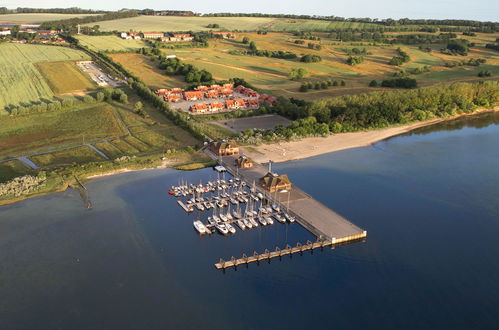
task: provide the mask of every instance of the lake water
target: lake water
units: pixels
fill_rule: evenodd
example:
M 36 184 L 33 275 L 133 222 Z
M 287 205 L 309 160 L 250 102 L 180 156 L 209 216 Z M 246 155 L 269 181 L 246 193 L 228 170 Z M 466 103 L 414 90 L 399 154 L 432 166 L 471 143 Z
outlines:
M 222 272 L 215 269 L 214 264 L 219 259 L 311 239 L 312 235 L 297 224 L 272 226 L 240 232 L 230 238 L 217 235 L 198 237 L 192 226 L 195 214 L 187 215 L 165 191 L 181 178 L 196 182 L 216 177 L 212 169 L 189 172 L 158 170 L 129 173 L 97 179 L 88 184 L 94 209 L 86 210 L 77 192 L 66 191 L 0 208 L 0 329 L 303 329 L 307 328 L 368 329 L 494 329 L 499 322 L 499 114 L 486 115 L 444 123 L 378 143 L 371 147 L 354 149 L 276 165 L 277 171 L 288 174 L 294 183 L 368 232 L 367 241 L 261 263 Z

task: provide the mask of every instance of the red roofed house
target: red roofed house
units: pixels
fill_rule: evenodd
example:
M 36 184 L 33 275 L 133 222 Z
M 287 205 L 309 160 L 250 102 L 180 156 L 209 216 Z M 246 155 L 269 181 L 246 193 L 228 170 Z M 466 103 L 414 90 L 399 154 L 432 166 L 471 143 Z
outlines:
M 220 93 L 221 93 L 223 97 L 229 97 L 233 95 L 233 90 L 231 89 L 225 88 L 223 89 L 222 89 Z
M 202 85 L 198 86 L 195 88 L 195 90 L 200 91 L 207 91 L 210 89 L 206 86 Z
M 171 93 L 164 96 L 165 101 L 172 102 L 176 102 L 180 101 L 180 94 Z
M 184 98 L 189 101 L 201 99 L 203 98 L 204 94 L 202 91 L 185 91 L 184 94 Z
M 217 90 L 221 89 L 221 86 L 217 84 L 213 85 L 212 86 L 211 84 L 210 89 L 214 89 Z
M 203 104 L 196 104 L 191 106 L 190 109 L 192 112 L 197 113 L 206 113 L 204 112 L 208 111 L 208 106 L 206 104 L 202 103 Z
M 218 98 L 219 94 L 220 93 L 216 90 L 209 90 L 208 92 L 207 90 L 206 96 L 209 98 Z
M 168 89 L 162 88 L 164 89 L 159 89 L 154 92 L 158 95 L 166 95 L 168 93 Z
M 177 41 L 192 41 L 194 38 L 189 34 L 175 34 L 174 33 L 173 38 L 177 39 Z
M 241 85 L 240 85 L 235 88 L 236 92 L 240 93 L 244 93 L 243 92 L 245 89 L 245 87 Z
M 235 101 L 233 100 L 226 100 L 225 104 L 227 109 L 229 110 L 236 109 Z
M 180 88 L 172 88 L 171 91 L 171 93 L 180 93 L 178 94 L 182 93 L 182 89 Z
M 253 108 L 258 108 L 259 106 L 259 101 L 256 99 L 247 99 L 249 100 L 245 100 L 248 107 Z
M 234 104 L 236 109 L 237 109 L 241 108 L 246 107 L 246 102 L 242 99 L 237 99 L 236 101 L 235 99 L 235 104 Z
M 225 85 L 224 83 L 222 87 L 225 89 L 233 89 L 233 84 L 231 83 L 226 83 Z
M 276 103 L 276 98 L 274 97 L 268 97 L 267 99 L 267 103 L 268 102 L 272 105 L 274 105 L 275 101 Z
M 243 93 L 247 96 L 250 97 L 257 97 L 258 95 L 259 94 L 255 91 L 249 88 L 246 88 Z
M 144 32 L 143 34 L 143 38 L 148 39 L 155 39 L 160 38 L 164 36 L 164 33 L 162 32 Z
M 209 105 L 209 110 L 213 112 L 220 111 L 224 109 L 224 107 L 223 103 L 219 102 L 214 102 Z

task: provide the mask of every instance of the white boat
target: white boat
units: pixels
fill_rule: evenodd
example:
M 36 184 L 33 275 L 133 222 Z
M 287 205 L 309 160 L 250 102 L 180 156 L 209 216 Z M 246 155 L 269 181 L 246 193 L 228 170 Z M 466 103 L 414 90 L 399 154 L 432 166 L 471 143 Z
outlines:
M 221 234 L 226 235 L 230 232 L 229 231 L 225 224 L 221 223 L 218 224 L 214 226 L 216 227 L 216 228 Z
M 228 213 L 227 212 L 226 217 L 229 221 L 235 220 L 234 219 L 230 213 Z
M 204 211 L 205 210 L 204 206 L 200 203 L 196 204 L 196 206 L 200 211 Z
M 225 222 L 228 220 L 226 216 L 222 213 L 221 212 L 219 216 L 222 221 Z
M 242 217 L 241 214 L 235 211 L 232 211 L 233 218 L 238 219 L 240 219 Z
M 256 220 L 255 222 L 255 219 L 251 218 L 250 218 L 249 220 L 253 227 L 257 227 L 259 226 Z
M 286 221 L 285 217 L 284 219 L 280 214 L 275 214 L 274 217 L 276 220 L 282 223 L 285 223 Z
M 236 222 L 237 224 L 241 230 L 245 230 L 246 228 L 246 227 L 245 223 L 241 220 L 237 220 Z
M 208 217 L 208 222 L 212 225 L 216 225 L 217 222 L 216 222 L 214 218 L 210 217 Z
M 242 220 L 244 224 L 246 227 L 251 229 L 253 226 L 249 220 L 245 219 L 243 220 Z
M 227 229 L 228 229 L 231 234 L 235 234 L 236 232 L 236 230 L 234 226 L 228 223 L 225 224 Z
M 200 234 L 205 234 L 206 232 L 206 228 L 204 224 L 201 221 L 197 220 L 198 221 L 194 221 L 193 224 L 195 228 L 199 233 Z
M 218 216 L 214 215 L 213 218 L 213 220 L 216 222 L 214 223 L 219 223 L 220 222 L 220 218 Z
M 285 220 L 289 221 L 291 223 L 295 222 L 295 218 L 286 213 L 284 213 L 284 216 Z
M 267 225 L 267 221 L 262 217 L 259 217 L 257 218 L 261 225 L 265 226 Z
M 267 209 L 263 207 L 260 207 L 259 210 L 260 213 L 265 214 L 267 213 Z
M 280 207 L 278 205 L 274 204 L 273 203 L 272 207 L 276 212 L 280 212 Z
M 267 206 L 266 209 L 267 209 L 267 213 L 272 213 L 273 210 L 272 209 L 270 206 Z
M 267 216 L 266 215 L 265 219 L 268 225 L 273 225 L 274 223 L 274 222 L 271 217 Z

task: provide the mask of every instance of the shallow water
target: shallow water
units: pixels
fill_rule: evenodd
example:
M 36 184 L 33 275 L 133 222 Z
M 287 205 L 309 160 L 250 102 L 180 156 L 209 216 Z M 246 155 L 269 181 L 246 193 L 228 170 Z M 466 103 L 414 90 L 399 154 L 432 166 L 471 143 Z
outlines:
M 294 183 L 368 232 L 366 242 L 309 252 L 223 272 L 212 266 L 219 259 L 311 239 L 312 235 L 297 224 L 266 227 L 238 233 L 230 237 L 219 236 L 199 237 L 191 227 L 196 214 L 187 215 L 165 191 L 181 178 L 196 182 L 216 177 L 212 169 L 189 172 L 158 170 L 127 173 L 95 180 L 88 184 L 93 210 L 85 210 L 77 192 L 69 191 L 29 200 L 0 209 L 0 329 L 157 329 L 162 328 L 255 329 L 352 328 L 356 329 L 459 328 L 492 329 L 498 325 L 499 294 L 499 117 L 496 113 L 443 123 L 377 143 L 373 147 L 354 149 L 276 165 L 277 171 L 288 174 Z

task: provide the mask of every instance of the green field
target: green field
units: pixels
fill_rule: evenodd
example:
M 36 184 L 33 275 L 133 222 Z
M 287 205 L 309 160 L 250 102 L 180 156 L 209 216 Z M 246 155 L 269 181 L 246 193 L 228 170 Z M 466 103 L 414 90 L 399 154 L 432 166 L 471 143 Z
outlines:
M 46 13 L 20 13 L 18 14 L 4 14 L 0 15 L 0 23 L 42 23 L 47 21 L 60 20 L 78 17 L 92 16 L 97 14 L 68 14 Z
M 38 101 L 42 98 L 52 99 L 54 93 L 43 76 L 36 67 L 35 63 L 43 62 L 66 61 L 74 61 L 78 60 L 89 59 L 87 55 L 79 51 L 64 47 L 22 44 L 12 44 L 0 44 L 0 114 L 5 114 L 5 107 L 9 105 L 17 105 L 22 102 L 27 104 Z
M 40 166 L 67 165 L 75 163 L 82 163 L 100 161 L 105 160 L 92 149 L 87 146 L 82 146 L 76 148 L 65 150 L 55 152 L 31 157 L 31 160 Z
M 117 137 L 127 134 L 120 125 L 118 119 L 112 106 L 106 103 L 101 103 L 69 111 L 61 111 L 31 114 L 26 116 L 6 117 L 2 119 L 2 124 L 0 127 L 0 155 L 5 155 L 21 153 L 28 150 L 32 150 L 49 146 L 55 146 L 63 144 L 80 144 L 84 141 L 91 141 L 113 137 Z
M 80 35 L 76 37 L 80 42 L 83 45 L 94 51 L 105 51 L 112 52 L 112 51 L 119 52 L 132 51 L 146 46 L 145 42 L 141 40 L 126 40 L 114 35 L 100 36 L 92 36 Z
M 137 17 L 99 22 L 101 31 L 128 31 L 131 29 L 144 32 L 163 31 L 196 31 L 209 30 L 206 25 L 215 23 L 220 25 L 220 29 L 246 31 L 266 30 L 271 31 L 293 31 L 300 30 L 304 31 L 319 30 L 327 31 L 342 28 L 359 28 L 359 29 L 378 26 L 374 24 L 348 22 L 333 22 L 317 20 L 288 19 L 280 18 L 248 17 L 190 17 L 168 16 L 139 16 Z M 94 23 L 86 24 L 91 27 Z
M 53 92 L 57 94 L 62 94 L 77 91 L 82 91 L 95 89 L 97 87 L 87 74 L 83 73 L 73 62 L 41 62 L 36 64 L 36 66 L 42 75 L 43 75 Z

